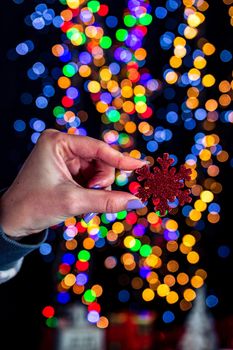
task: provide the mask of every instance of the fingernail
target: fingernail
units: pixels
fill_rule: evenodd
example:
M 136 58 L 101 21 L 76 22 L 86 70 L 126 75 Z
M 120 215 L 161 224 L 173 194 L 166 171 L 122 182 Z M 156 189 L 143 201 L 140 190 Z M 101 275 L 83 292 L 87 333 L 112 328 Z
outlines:
M 88 223 L 97 215 L 99 214 L 97 213 L 87 213 L 83 218 L 83 220 L 87 223 Z M 99 185 L 97 184 L 93 186 L 92 185 L 91 189 L 99 189 L 103 188 Z
M 86 214 L 83 218 L 83 220 L 87 223 L 88 223 L 98 214 L 96 213 L 90 213 Z
M 128 201 L 126 209 L 128 210 L 139 209 L 146 207 L 144 206 L 146 205 L 139 200 L 135 199 L 132 200 Z

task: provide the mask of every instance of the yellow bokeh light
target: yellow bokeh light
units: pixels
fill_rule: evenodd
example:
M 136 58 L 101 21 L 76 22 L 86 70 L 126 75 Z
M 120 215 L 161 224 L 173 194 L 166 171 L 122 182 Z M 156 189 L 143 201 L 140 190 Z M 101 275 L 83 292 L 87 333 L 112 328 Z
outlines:
M 178 79 L 178 75 L 177 73 L 173 71 L 170 71 L 166 74 L 165 79 L 168 84 L 172 84 L 176 83 L 176 82 Z
M 157 289 L 157 292 L 160 297 L 164 297 L 168 295 L 170 291 L 170 289 L 168 285 L 166 284 L 160 284 Z
M 156 255 L 152 254 L 146 258 L 145 263 L 147 266 L 151 267 L 155 267 L 158 263 L 159 259 Z
M 154 291 L 152 289 L 148 288 L 147 288 L 142 292 L 142 296 L 143 300 L 148 301 L 150 301 L 154 299 L 155 295 Z
M 77 9 L 79 7 L 80 3 L 80 1 L 78 0 L 67 0 L 66 2 L 69 7 L 73 9 Z
M 89 237 L 88 237 L 84 239 L 83 243 L 83 247 L 88 250 L 91 250 L 95 245 L 95 240 Z
M 103 316 L 101 316 L 97 322 L 96 324 L 98 328 L 104 329 L 102 328 L 107 328 L 109 324 L 109 322 L 107 318 Z
M 89 66 L 85 65 L 81 65 L 79 68 L 79 73 L 81 77 L 86 77 L 90 76 L 91 72 L 91 68 Z
M 174 55 L 179 58 L 182 58 L 186 55 L 187 51 L 185 47 L 181 45 L 177 45 L 174 49 Z
M 168 230 L 172 231 L 176 231 L 178 228 L 178 223 L 174 220 L 170 219 L 166 221 L 165 226 Z
M 70 273 L 71 274 L 67 274 L 64 279 L 65 280 L 63 280 L 66 286 L 70 287 L 74 285 L 76 281 L 76 279 L 75 275 Z
M 219 90 L 223 93 L 229 92 L 231 90 L 231 86 L 229 82 L 227 80 L 223 80 L 219 85 Z
M 193 289 L 189 288 L 188 288 L 184 291 L 183 295 L 185 300 L 189 302 L 189 301 L 193 301 L 196 297 L 196 293 Z
M 184 245 L 188 247 L 193 247 L 195 245 L 196 241 L 196 240 L 194 236 L 190 234 L 186 234 L 186 236 L 185 234 L 182 240 Z
M 134 91 L 134 95 L 137 96 L 144 96 L 146 91 L 145 87 L 141 85 L 137 85 L 136 87 L 135 85 Z
M 187 22 L 189 26 L 195 28 L 199 26 L 203 21 L 205 17 L 201 13 L 197 12 L 195 13 L 193 13 L 188 16 Z
M 198 69 L 194 68 L 193 68 L 189 70 L 188 75 L 189 79 L 193 81 L 195 81 L 199 79 L 201 74 L 200 75 L 200 71 Z
M 125 247 L 130 248 L 132 248 L 135 244 L 136 241 L 134 237 L 130 236 L 128 236 L 124 239 L 124 243 Z
M 200 220 L 202 215 L 201 212 L 197 211 L 199 210 L 193 209 L 189 212 L 189 218 L 194 221 L 198 221 Z
M 126 123 L 124 129 L 125 127 L 125 131 L 129 133 L 130 133 L 130 134 L 135 132 L 137 128 L 136 124 L 132 121 L 130 121 Z
M 219 98 L 219 103 L 222 107 L 226 107 L 227 106 L 231 103 L 232 99 L 231 99 L 230 95 L 226 94 L 222 94 Z
M 207 87 L 211 87 L 212 86 L 215 84 L 215 80 L 216 81 L 214 76 L 210 74 L 206 74 L 202 79 L 202 82 L 203 86 Z
M 188 275 L 185 273 L 182 272 L 178 274 L 177 277 L 177 281 L 180 285 L 184 285 L 188 283 L 189 279 Z
M 145 122 L 141 122 L 138 126 L 138 130 L 142 133 L 145 134 L 150 130 L 150 126 L 149 123 Z
M 141 155 L 141 152 L 138 150 L 132 150 L 129 155 L 132 157 L 136 159 L 140 159 Z
M 185 46 L 186 44 L 186 40 L 182 37 L 176 37 L 174 40 L 173 44 L 175 45 L 173 46 L 179 46 L 177 45 Z
M 108 105 L 104 102 L 98 101 L 96 105 L 96 108 L 99 113 L 103 113 L 107 111 L 108 107 Z
M 158 215 L 156 213 L 152 212 L 151 212 L 147 215 L 147 219 L 150 224 L 156 224 L 159 220 L 160 219 Z
M 112 75 L 111 71 L 107 68 L 103 68 L 101 69 L 99 74 L 101 79 L 104 81 L 109 81 L 111 79 Z
M 182 60 L 181 58 L 176 56 L 173 56 L 170 58 L 170 62 L 169 62 L 172 68 L 177 68 L 181 66 L 182 64 Z
M 211 157 L 211 153 L 210 150 L 206 149 L 202 149 L 199 154 L 200 159 L 204 161 L 208 161 Z
M 71 83 L 70 79 L 64 76 L 63 76 L 59 78 L 57 82 L 58 86 L 63 89 L 68 89 L 66 88 L 70 87 Z
M 200 200 L 195 201 L 194 205 L 195 209 L 201 212 L 206 210 L 207 206 L 207 204 L 203 201 L 199 199 Z
M 166 296 L 166 300 L 169 304 L 173 304 L 177 302 L 179 299 L 178 293 L 174 291 L 170 291 L 170 293 Z
M 141 48 L 137 49 L 134 53 L 136 59 L 140 61 L 144 60 L 146 58 L 147 54 L 146 50 L 144 48 Z
M 176 282 L 175 278 L 174 276 L 169 274 L 170 275 L 166 275 L 164 278 L 164 283 L 170 287 L 172 287 Z
M 199 103 L 198 99 L 195 97 L 191 97 L 187 99 L 186 104 L 188 108 L 192 109 L 196 109 L 198 107 Z
M 206 101 L 205 106 L 206 110 L 210 112 L 212 112 L 216 110 L 218 106 L 218 102 L 217 101 L 213 99 L 210 99 Z
M 196 275 L 195 277 L 194 275 L 191 279 L 191 285 L 195 288 L 199 288 L 203 286 L 204 282 L 202 278 L 200 276 Z
M 88 90 L 92 93 L 97 93 L 99 92 L 101 87 L 100 88 L 100 84 L 96 81 L 90 81 L 87 86 Z
M 147 106 L 145 102 L 141 101 L 140 101 L 136 103 L 135 108 L 138 113 L 143 113 L 147 110 Z
M 97 284 L 95 286 L 94 284 L 91 288 L 91 290 L 95 293 L 93 294 L 97 296 L 95 297 L 100 297 L 102 295 L 103 291 L 103 289 L 101 285 Z
M 115 93 L 118 91 L 119 87 L 118 83 L 114 80 L 111 80 L 107 82 L 107 89 L 110 91 L 108 92 Z
M 197 56 L 194 60 L 194 67 L 198 69 L 202 69 L 206 66 L 207 62 L 205 58 L 201 56 Z
M 214 45 L 213 45 L 210 43 L 205 43 L 202 48 L 202 49 L 204 53 L 204 54 L 208 56 L 213 54 L 214 53 L 216 49 L 215 49 Z
M 213 134 L 212 135 L 208 135 L 204 137 L 203 142 L 203 143 L 206 147 L 210 147 L 214 145 L 219 142 L 219 137 L 217 135 Z
M 123 232 L 124 230 L 124 226 L 122 222 L 115 222 L 112 226 L 112 231 L 117 234 L 119 234 Z
M 198 30 L 195 28 L 189 27 L 191 26 L 186 26 L 185 30 L 184 31 L 184 36 L 188 39 L 192 39 L 198 34 Z
M 121 90 L 121 93 L 123 97 L 128 98 L 132 97 L 133 95 L 133 90 L 131 86 L 126 86 L 128 85 L 124 86 L 123 86 Z
M 199 254 L 197 252 L 193 251 L 192 250 L 189 254 L 188 252 L 187 259 L 190 264 L 196 264 L 199 260 Z
M 206 203 L 210 203 L 214 198 L 214 196 L 212 192 L 207 190 L 203 191 L 202 191 L 200 195 L 201 200 Z

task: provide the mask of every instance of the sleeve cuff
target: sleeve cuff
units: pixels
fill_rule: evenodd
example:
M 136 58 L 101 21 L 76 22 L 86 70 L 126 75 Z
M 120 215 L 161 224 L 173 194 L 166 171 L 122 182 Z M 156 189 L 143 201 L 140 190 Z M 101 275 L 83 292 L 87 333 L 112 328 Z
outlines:
M 45 230 L 38 234 L 30 236 L 20 241 L 13 240 L 3 232 L 2 228 L 0 227 L 0 271 L 11 269 L 10 268 L 14 267 L 17 261 L 28 254 L 40 247 L 41 244 L 46 241 L 48 234 L 48 229 Z M 27 239 L 27 244 L 26 242 Z
M 21 259 L 15 262 L 14 267 L 10 268 L 7 270 L 0 271 L 0 284 L 4 283 L 13 278 L 19 271 L 22 265 L 23 261 L 24 258 L 21 258 Z

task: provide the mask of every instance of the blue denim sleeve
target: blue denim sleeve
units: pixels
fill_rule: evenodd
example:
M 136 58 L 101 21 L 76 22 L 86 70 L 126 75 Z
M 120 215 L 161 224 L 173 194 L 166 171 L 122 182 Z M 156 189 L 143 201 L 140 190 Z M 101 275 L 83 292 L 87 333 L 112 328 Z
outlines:
M 19 241 L 13 240 L 3 232 L 2 228 L 0 226 L 0 270 L 7 270 L 13 267 L 17 264 L 18 260 L 40 247 L 41 244 L 47 239 L 48 233 L 48 229 L 45 230 L 38 234 L 26 237 Z
M 48 233 L 48 229 L 45 230 L 37 234 L 34 234 L 19 240 L 15 240 L 6 235 L 0 225 L 0 271 L 4 271 L 13 268 L 18 264 L 19 260 L 26 256 L 28 254 L 40 247 L 41 244 L 47 239 Z M 0 190 L 0 196 L 8 189 L 6 188 Z

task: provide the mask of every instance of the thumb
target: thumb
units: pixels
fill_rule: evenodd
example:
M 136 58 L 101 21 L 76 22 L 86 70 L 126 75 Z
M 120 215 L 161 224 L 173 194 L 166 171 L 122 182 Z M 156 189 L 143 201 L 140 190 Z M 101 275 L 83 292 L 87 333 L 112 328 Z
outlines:
M 76 191 L 76 208 L 74 208 L 76 212 L 75 215 L 85 214 L 89 212 L 105 213 L 115 213 L 124 210 L 130 210 L 143 208 L 146 206 L 138 198 L 127 192 L 120 191 L 116 191 L 98 190 L 78 188 Z

